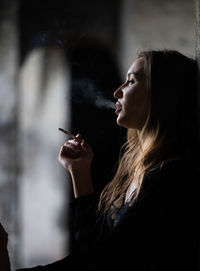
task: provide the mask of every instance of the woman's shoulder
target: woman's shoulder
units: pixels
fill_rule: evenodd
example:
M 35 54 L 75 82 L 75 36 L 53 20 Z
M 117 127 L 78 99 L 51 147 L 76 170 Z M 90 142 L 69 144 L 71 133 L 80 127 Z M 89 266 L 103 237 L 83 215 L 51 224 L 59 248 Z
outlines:
M 140 199 L 148 198 L 154 200 L 159 197 L 159 201 L 167 201 L 171 200 L 183 202 L 190 202 L 191 206 L 195 202 L 196 205 L 200 205 L 200 200 L 199 196 L 200 190 L 200 175 L 195 165 L 189 162 L 182 160 L 170 160 L 161 162 L 154 167 L 154 169 L 150 170 L 147 174 L 143 182 L 142 188 L 140 196 Z
M 159 162 L 150 170 L 149 171 L 146 176 L 146 182 L 153 183 L 160 183 L 160 179 L 162 184 L 166 184 L 170 187 L 176 185 L 184 184 L 189 186 L 193 184 L 193 185 L 197 185 L 197 187 L 199 187 L 200 179 L 200 174 L 198 165 L 192 162 L 181 159 L 170 159 L 168 160 Z
M 171 173 L 178 174 L 186 173 L 195 174 L 200 174 L 199 168 L 198 164 L 190 161 L 187 161 L 183 159 L 169 159 L 167 160 L 161 161 L 159 162 L 155 165 L 152 168 L 149 172 L 149 173 L 160 174 L 168 174 L 166 173 L 173 174 Z

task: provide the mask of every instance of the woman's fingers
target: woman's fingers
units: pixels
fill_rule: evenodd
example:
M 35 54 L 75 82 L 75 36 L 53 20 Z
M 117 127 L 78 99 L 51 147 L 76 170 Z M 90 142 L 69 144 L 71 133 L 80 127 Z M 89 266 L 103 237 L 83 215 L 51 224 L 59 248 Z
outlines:
M 83 151 L 81 144 L 77 142 L 74 140 L 70 140 L 66 142 L 65 142 L 63 146 L 67 148 L 71 149 L 75 151 L 80 150 L 78 151 Z
M 92 152 L 92 150 L 89 144 L 84 140 L 83 140 L 81 135 L 79 133 L 76 137 L 76 139 L 66 141 L 63 146 L 71 149 L 75 151 L 77 151 L 90 152 L 88 153 Z
M 74 140 L 80 144 L 82 140 L 82 135 L 81 134 L 77 134 Z
M 78 134 L 75 139 L 71 139 L 65 142 L 61 148 L 60 151 L 58 158 L 59 162 L 66 168 L 69 170 L 76 169 L 83 170 L 83 171 L 91 165 L 93 157 L 93 152 L 90 146 L 83 140 L 81 135 L 79 134 Z
M 58 155 L 62 158 L 77 158 L 80 154 L 82 150 L 79 148 L 77 148 L 72 145 L 68 143 L 67 145 L 61 147 L 60 155 Z
M 91 148 L 89 144 L 86 144 L 88 143 L 84 140 L 82 140 L 81 145 L 83 150 L 86 151 L 91 151 Z

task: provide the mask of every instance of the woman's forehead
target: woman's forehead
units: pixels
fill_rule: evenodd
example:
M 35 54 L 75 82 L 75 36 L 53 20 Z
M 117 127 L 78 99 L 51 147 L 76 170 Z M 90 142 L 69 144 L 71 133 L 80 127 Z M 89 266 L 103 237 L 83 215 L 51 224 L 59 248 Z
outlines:
M 144 75 L 144 60 L 143 58 L 139 58 L 137 59 L 136 59 L 130 67 L 127 73 L 127 76 L 130 77 L 132 75 L 139 76 Z

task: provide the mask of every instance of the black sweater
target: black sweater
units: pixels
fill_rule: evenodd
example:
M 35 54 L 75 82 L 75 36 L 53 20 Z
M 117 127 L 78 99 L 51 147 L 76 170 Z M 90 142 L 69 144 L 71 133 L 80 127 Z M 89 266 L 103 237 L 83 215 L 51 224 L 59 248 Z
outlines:
M 39 266 L 28 270 L 49 271 L 54 270 L 58 271 L 65 270 L 67 271 L 84 270 L 88 271 L 125 269 L 136 271 L 176 271 L 181 270 L 195 271 L 200 270 L 199 263 L 200 250 L 199 249 L 199 235 L 200 229 L 199 224 L 200 192 L 199 185 L 200 179 L 199 175 L 192 166 L 182 160 L 166 162 L 163 166 L 149 172 L 145 178 L 141 192 L 137 200 L 127 211 L 116 226 L 111 231 L 102 215 L 97 211 L 98 197 L 94 194 L 80 197 L 74 200 L 73 206 L 75 221 L 74 229 L 77 245 L 76 249 L 68 256 L 63 260 L 44 266 Z

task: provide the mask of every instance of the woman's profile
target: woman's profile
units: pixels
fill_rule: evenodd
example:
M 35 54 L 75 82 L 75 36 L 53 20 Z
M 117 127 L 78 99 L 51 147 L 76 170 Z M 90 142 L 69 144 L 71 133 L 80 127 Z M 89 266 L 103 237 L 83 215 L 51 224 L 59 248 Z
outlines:
M 197 103 L 197 65 L 196 61 L 174 50 L 151 50 L 140 52 L 137 58 L 130 67 L 127 73 L 125 82 L 113 93 L 116 100 L 116 120 L 118 125 L 127 128 L 127 141 L 122 148 L 118 168 L 114 177 L 99 194 L 95 193 L 90 170 L 93 157 L 93 152 L 89 144 L 78 134 L 75 139 L 66 141 L 59 152 L 59 162 L 70 172 L 73 186 L 75 199 L 72 205 L 75 220 L 74 231 L 76 239 L 76 249 L 68 256 L 60 261 L 43 266 L 19 270 L 39 270 L 43 271 L 58 270 L 114 270 L 118 269 L 139 271 L 175 271 L 183 269 L 193 271 L 198 270 L 199 250 L 199 174 L 196 169 L 197 149 L 196 141 L 197 133 Z

